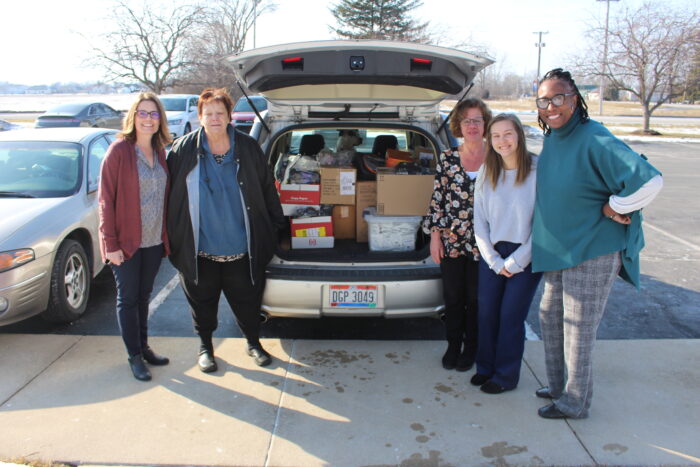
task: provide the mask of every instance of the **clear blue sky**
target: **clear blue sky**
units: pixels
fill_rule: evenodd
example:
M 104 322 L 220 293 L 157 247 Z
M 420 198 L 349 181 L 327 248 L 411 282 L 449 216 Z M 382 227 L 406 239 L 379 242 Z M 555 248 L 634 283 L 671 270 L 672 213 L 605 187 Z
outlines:
M 449 46 L 460 43 L 477 43 L 488 47 L 502 69 L 520 74 L 530 73 L 534 76 L 537 65 L 536 31 L 549 31 L 544 38 L 546 45 L 542 50 L 542 71 L 566 64 L 566 54 L 586 46 L 583 34 L 587 22 L 604 18 L 605 2 L 593 0 L 503 0 L 481 1 L 455 0 L 424 0 L 424 6 L 416 11 L 416 16 L 444 33 L 441 45 Z M 102 78 L 101 71 L 82 66 L 83 60 L 91 54 L 87 39 L 96 41 L 110 26 L 106 19 L 109 0 L 0 0 L 0 80 L 25 84 L 47 84 L 72 81 L 94 81 Z M 277 0 L 278 10 L 260 17 L 257 25 L 256 46 L 264 46 L 280 43 L 334 38 L 327 26 L 335 22 L 328 8 L 335 2 L 326 0 Z M 679 5 L 696 10 L 700 9 L 700 0 L 655 0 L 668 4 Z M 637 7 L 643 0 L 622 0 L 610 3 L 612 12 L 625 6 Z M 182 0 L 150 0 L 168 4 L 181 4 Z M 246 46 L 253 47 L 252 33 Z

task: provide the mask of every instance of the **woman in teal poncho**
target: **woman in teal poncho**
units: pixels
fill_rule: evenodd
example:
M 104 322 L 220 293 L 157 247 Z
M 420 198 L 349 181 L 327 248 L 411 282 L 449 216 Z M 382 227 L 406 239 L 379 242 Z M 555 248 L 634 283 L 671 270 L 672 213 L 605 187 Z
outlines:
M 641 208 L 650 203 L 663 186 L 660 172 L 600 124 L 589 119 L 586 104 L 569 72 L 556 68 L 547 73 L 540 83 L 537 96 L 538 120 L 545 133 L 544 145 L 538 161 L 536 199 L 533 223 L 532 272 L 544 271 L 544 291 L 540 306 L 540 319 L 549 385 L 538 390 L 536 396 L 552 399 L 552 403 L 538 410 L 542 418 L 587 418 L 592 396 L 592 352 L 596 334 L 613 283 L 617 274 L 638 287 L 639 283 L 639 253 L 643 245 Z

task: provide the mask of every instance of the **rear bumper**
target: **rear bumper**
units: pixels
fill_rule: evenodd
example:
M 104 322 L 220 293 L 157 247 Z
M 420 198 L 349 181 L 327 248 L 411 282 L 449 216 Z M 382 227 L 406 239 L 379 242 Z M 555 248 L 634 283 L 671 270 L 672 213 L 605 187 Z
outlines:
M 417 317 L 437 317 L 444 309 L 441 278 L 437 277 L 412 280 L 367 280 L 353 281 L 296 279 L 268 277 L 261 310 L 273 317 L 318 318 L 329 316 L 402 318 Z M 376 308 L 332 308 L 324 295 L 324 288 L 331 284 L 367 284 L 376 285 L 382 292 L 383 299 Z

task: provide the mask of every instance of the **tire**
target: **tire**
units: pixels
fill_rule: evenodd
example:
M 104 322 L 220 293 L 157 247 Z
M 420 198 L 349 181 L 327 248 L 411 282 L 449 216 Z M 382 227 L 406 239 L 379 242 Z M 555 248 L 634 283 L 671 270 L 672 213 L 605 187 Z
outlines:
M 191 127 L 190 123 L 187 123 L 184 128 L 183 135 L 183 136 L 191 132 Z
M 42 317 L 48 321 L 56 323 L 66 323 L 76 320 L 84 314 L 89 299 L 91 276 L 89 265 L 86 254 L 80 243 L 72 240 L 65 240 L 59 248 L 55 258 L 51 273 L 50 293 L 48 306 Z

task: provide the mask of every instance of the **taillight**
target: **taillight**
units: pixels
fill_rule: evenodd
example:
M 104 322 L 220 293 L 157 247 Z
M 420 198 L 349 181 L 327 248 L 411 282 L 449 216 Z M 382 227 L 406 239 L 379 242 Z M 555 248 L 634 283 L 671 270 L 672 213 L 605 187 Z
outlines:
M 282 69 L 284 70 L 286 69 L 303 70 L 304 66 L 304 57 L 290 57 L 282 59 Z
M 428 59 L 420 58 L 411 58 L 410 67 L 411 71 L 430 71 L 432 66 L 432 60 Z

